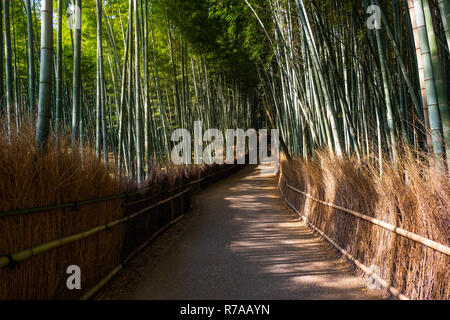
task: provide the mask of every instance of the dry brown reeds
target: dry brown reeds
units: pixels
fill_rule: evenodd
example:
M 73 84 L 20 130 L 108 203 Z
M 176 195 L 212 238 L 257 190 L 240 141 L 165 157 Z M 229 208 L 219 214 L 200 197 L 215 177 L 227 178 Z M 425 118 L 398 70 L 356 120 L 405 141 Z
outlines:
M 36 150 L 34 142 L 34 129 L 24 123 L 19 131 L 14 131 L 10 138 L 0 128 L 0 212 L 46 206 L 102 198 L 126 193 L 125 197 L 108 201 L 25 214 L 17 214 L 0 218 L 0 256 L 6 255 L 70 235 L 76 234 L 121 218 L 148 207 L 181 191 L 173 187 L 181 186 L 218 170 L 221 166 L 213 167 L 202 166 L 180 167 L 171 166 L 165 171 L 155 166 L 151 171 L 147 180 L 139 191 L 135 182 L 117 176 L 113 167 L 106 167 L 87 146 L 81 154 L 72 150 L 70 140 L 61 138 L 57 147 L 53 137 L 49 141 L 46 150 L 40 154 Z M 168 223 L 188 210 L 190 205 L 190 193 L 148 211 L 137 218 L 77 241 L 49 250 L 20 262 L 0 269 L 0 299 L 72 299 L 80 297 L 96 284 L 138 247 Z M 67 277 L 66 270 L 69 265 L 76 265 L 81 268 L 82 290 L 68 290 L 66 283 Z
M 285 181 L 290 185 L 309 194 L 315 198 L 373 217 L 445 245 L 449 246 L 450 208 L 450 182 L 448 174 L 426 164 L 423 155 L 419 157 L 405 150 L 395 169 L 387 160 L 383 164 L 383 175 L 380 177 L 378 168 L 369 161 L 358 161 L 352 158 L 340 159 L 325 152 L 318 152 L 315 160 L 308 161 L 298 160 L 292 162 L 282 161 L 279 185 L 288 200 L 316 226 L 343 248 L 365 265 L 379 268 L 380 276 L 411 299 L 450 299 L 449 280 L 450 276 L 448 256 L 349 214 L 309 199 L 286 186 Z M 360 275 L 365 275 L 359 270 Z

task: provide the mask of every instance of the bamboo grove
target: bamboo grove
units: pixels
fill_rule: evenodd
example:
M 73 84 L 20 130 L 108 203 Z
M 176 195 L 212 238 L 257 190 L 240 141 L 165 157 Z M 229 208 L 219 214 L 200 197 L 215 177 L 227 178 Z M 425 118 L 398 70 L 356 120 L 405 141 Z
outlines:
M 412 150 L 427 152 L 442 167 L 448 167 L 450 137 L 449 124 L 449 0 L 356 0 L 341 2 L 325 0 L 207 0 L 203 1 L 149 0 L 71 0 L 15 1 L 1 0 L 1 32 L 0 91 L 7 129 L 20 131 L 21 123 L 32 120 L 36 127 L 36 145 L 44 152 L 49 134 L 59 139 L 68 132 L 71 136 L 72 149 L 82 153 L 84 148 L 91 147 L 105 163 L 113 162 L 120 172 L 142 181 L 153 164 L 167 164 L 171 146 L 170 133 L 176 128 L 191 129 L 195 120 L 202 120 L 206 128 L 244 128 L 270 126 L 281 129 L 281 145 L 286 154 L 310 158 L 321 148 L 341 156 L 372 157 L 372 161 L 381 163 L 385 154 L 395 166 L 402 145 Z
M 32 120 L 36 127 L 36 146 L 45 153 L 45 144 L 51 135 L 58 141 L 68 133 L 71 137 L 71 148 L 81 153 L 87 148 L 92 148 L 105 163 L 113 162 L 121 173 L 143 182 L 153 164 L 168 165 L 171 146 L 170 135 L 174 128 L 192 129 L 195 120 L 202 120 L 205 128 L 252 127 L 254 122 L 256 92 L 244 79 L 235 77 L 211 51 L 201 52 L 202 42 L 189 39 L 175 20 L 180 6 L 178 2 L 141 0 L 117 1 L 84 0 L 32 1 L 2 1 L 2 36 L 1 78 L 5 83 L 0 85 L 7 130 L 20 130 L 22 124 Z M 204 9 L 202 19 L 207 19 L 208 12 Z
M 268 62 L 260 61 L 258 68 L 266 102 L 272 113 L 277 115 L 276 126 L 281 128 L 290 152 L 308 158 L 319 148 L 327 148 L 338 156 L 355 155 L 358 159 L 378 153 L 380 164 L 385 154 L 395 166 L 400 146 L 406 145 L 414 150 L 426 151 L 445 167 L 445 159 L 449 159 L 449 120 L 448 87 L 449 64 L 448 19 L 450 7 L 449 1 L 416 0 L 400 1 L 348 1 L 343 3 L 332 1 L 276 1 L 268 1 L 266 6 L 246 4 L 266 33 L 267 40 L 274 48 L 274 57 Z M 380 18 L 377 25 L 370 28 L 370 14 L 378 14 Z

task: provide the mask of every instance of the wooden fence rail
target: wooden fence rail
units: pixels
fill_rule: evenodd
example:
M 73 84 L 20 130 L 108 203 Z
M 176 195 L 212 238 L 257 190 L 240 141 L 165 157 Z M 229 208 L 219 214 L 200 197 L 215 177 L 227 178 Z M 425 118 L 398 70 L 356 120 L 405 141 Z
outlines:
M 365 265 L 347 251 L 337 244 L 334 240 L 329 237 L 322 231 L 318 228 L 305 216 L 296 209 L 294 205 L 290 203 L 284 194 L 281 188 L 280 189 L 281 195 L 288 206 L 306 223 L 314 230 L 322 236 L 329 242 L 348 259 L 351 261 L 365 273 L 369 276 L 376 280 L 380 285 L 391 292 L 391 294 L 401 300 L 409 300 L 409 298 L 401 293 L 401 291 L 394 287 L 390 285 L 388 281 L 385 280 L 379 276 L 370 268 Z M 289 186 L 285 180 L 286 186 L 290 187 Z
M 314 201 L 322 204 L 339 210 L 345 212 L 379 226 L 385 229 L 426 246 L 434 250 L 442 253 L 450 257 L 450 247 L 444 245 L 416 234 L 390 224 L 380 220 L 363 214 L 340 206 L 327 202 L 317 199 L 310 195 L 288 184 L 286 180 L 284 180 L 287 187 L 296 192 L 303 195 L 308 198 Z

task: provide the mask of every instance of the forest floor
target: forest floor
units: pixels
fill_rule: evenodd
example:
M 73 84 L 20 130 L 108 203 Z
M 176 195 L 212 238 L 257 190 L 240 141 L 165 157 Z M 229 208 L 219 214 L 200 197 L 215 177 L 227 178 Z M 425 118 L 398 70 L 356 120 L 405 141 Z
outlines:
M 277 190 L 276 180 L 274 174 L 264 174 L 267 168 L 248 166 L 237 173 L 208 187 L 194 197 L 191 211 L 180 221 L 159 237 L 140 254 L 128 263 L 123 270 L 96 295 L 94 299 L 172 299 L 187 300 L 194 299 L 259 300 L 342 299 L 383 299 L 381 293 L 368 290 L 363 279 L 354 275 L 351 266 L 324 241 L 317 236 L 286 207 Z

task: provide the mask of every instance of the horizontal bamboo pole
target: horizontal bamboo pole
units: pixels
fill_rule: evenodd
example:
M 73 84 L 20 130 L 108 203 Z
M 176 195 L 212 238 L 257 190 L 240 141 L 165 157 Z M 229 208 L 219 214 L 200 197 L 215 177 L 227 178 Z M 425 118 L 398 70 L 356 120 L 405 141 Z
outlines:
M 88 300 L 93 296 L 124 267 L 124 265 L 134 257 L 138 253 L 142 250 L 164 231 L 184 217 L 182 214 L 181 216 L 173 220 L 168 224 L 159 230 L 153 235 L 152 235 L 150 239 L 145 242 L 136 249 L 120 264 L 116 267 L 101 280 L 92 288 L 79 299 L 82 300 Z M 214 174 L 188 183 L 183 186 L 196 184 L 206 179 L 237 168 L 237 165 L 234 165 L 233 167 L 226 169 Z M 176 187 L 171 189 L 172 191 L 180 187 Z
M 20 215 L 60 209 L 69 208 L 75 208 L 81 206 L 103 202 L 134 196 L 140 194 L 144 191 L 148 190 L 151 187 L 147 187 L 133 193 L 125 193 L 113 195 L 107 197 L 87 200 L 71 202 L 62 204 L 56 204 L 48 206 L 34 208 L 24 209 L 20 209 L 2 212 L 0 212 L 0 218 L 5 217 L 16 215 Z M 221 171 L 217 173 L 211 175 L 192 182 L 187 183 L 173 188 L 168 191 L 163 191 L 157 194 L 152 196 L 145 199 L 139 200 L 135 202 L 124 205 L 126 207 L 135 204 L 144 202 L 157 196 L 164 192 L 170 192 L 202 181 L 206 179 L 233 169 L 237 167 L 237 164 L 232 167 Z
M 123 206 L 125 208 L 135 205 L 145 202 L 147 202 L 159 196 L 163 193 L 170 193 L 176 190 L 181 189 L 187 186 L 189 184 L 182 184 L 184 185 L 177 186 L 172 188 L 168 190 L 162 191 L 150 196 L 136 201 L 124 203 Z
M 53 205 L 42 207 L 26 209 L 21 209 L 4 212 L 0 212 L 0 217 L 7 217 L 15 215 L 20 215 L 40 212 L 66 208 L 74 208 L 85 205 L 92 204 L 109 201 L 127 197 L 132 194 L 118 194 L 107 197 L 94 199 L 68 203 Z
M 403 229 L 390 224 L 380 220 L 340 206 L 317 199 L 310 195 L 289 185 L 285 179 L 286 186 L 312 200 L 322 204 L 345 212 L 372 223 L 390 231 L 409 239 L 424 245 L 432 249 L 442 253 L 450 257 L 450 248 L 444 245 Z
M 117 266 L 85 294 L 79 300 L 88 300 L 93 296 L 123 268 L 133 257 L 141 251 L 147 246 L 157 237 L 171 226 L 180 220 L 185 216 L 181 214 L 181 216 L 173 220 L 165 226 L 152 235 L 150 239 L 146 241 L 126 257 L 122 263 Z
M 132 219 L 152 209 L 170 201 L 190 191 L 193 188 L 189 188 L 168 198 L 139 211 L 133 214 L 99 226 L 90 229 L 86 231 L 54 240 L 45 243 L 37 246 L 14 253 L 13 254 L 0 256 L 0 268 L 8 265 L 12 262 L 19 262 L 38 254 L 61 246 L 72 242 L 77 241 L 97 233 L 106 229 L 108 229 Z
M 137 212 L 129 216 L 124 217 L 103 225 L 98 226 L 84 232 L 65 237 L 42 244 L 29 249 L 23 250 L 10 255 L 6 255 L 0 256 L 0 267 L 3 267 L 15 262 L 20 262 L 32 256 L 61 246 L 68 243 L 76 241 L 97 233 L 134 218 L 154 208 L 170 201 L 192 190 L 192 186 L 175 195 L 161 201 Z M 174 224 L 184 217 L 184 214 L 172 221 L 152 235 L 150 239 L 145 242 L 132 252 L 122 263 L 117 266 L 85 294 L 81 298 L 82 301 L 90 298 L 99 290 L 113 277 L 118 273 L 129 260 L 144 248 L 159 235 L 172 225 Z M 208 176 L 186 184 L 181 187 L 194 184 L 215 176 L 237 168 L 239 166 L 235 165 L 230 168 L 221 171 Z M 171 191 L 181 188 L 180 186 L 171 189 Z M 118 196 L 127 196 L 126 194 Z
M 136 217 L 154 208 L 170 201 L 173 199 L 178 197 L 192 189 L 190 186 L 189 188 L 177 194 L 141 210 L 131 215 L 116 220 L 103 225 L 98 226 L 83 232 L 50 241 L 40 245 L 27 249 L 8 255 L 4 255 L 0 256 L 0 267 L 8 266 L 11 262 L 11 258 L 15 262 L 19 262 L 38 254 L 61 246 L 68 243 L 80 240 L 98 232 L 114 227 L 114 226 L 127 221 Z M 200 179 L 183 185 L 184 186 L 191 185 L 225 172 L 235 169 L 236 165 L 231 168 L 226 169 L 219 172 Z M 94 200 L 84 201 L 92 204 Z M 114 198 L 117 196 L 112 196 L 108 198 Z M 79 205 L 84 202 L 78 202 Z M 74 206 L 68 204 L 68 207 Z M 122 195 L 117 195 L 118 197 Z
M 409 300 L 409 298 L 404 295 L 397 289 L 391 286 L 387 281 L 383 279 L 374 272 L 368 267 L 355 258 L 351 254 L 341 247 L 334 241 L 323 232 L 319 229 L 306 217 L 299 212 L 286 198 L 281 188 L 280 187 L 280 192 L 284 200 L 293 211 L 297 213 L 298 216 L 314 230 L 322 236 L 328 241 L 348 259 L 352 262 L 364 272 L 373 278 L 381 285 L 392 293 L 396 297 L 401 300 Z
M 142 203 L 150 200 L 160 195 L 164 192 L 165 193 L 169 193 L 179 189 L 182 188 L 198 183 L 215 176 L 226 172 L 231 170 L 237 168 L 237 165 L 233 165 L 233 167 L 226 169 L 220 171 L 211 175 L 202 178 L 191 182 L 186 183 L 182 185 L 174 187 L 166 191 L 162 191 L 156 194 L 146 198 L 124 204 L 123 207 L 127 207 Z
M 202 178 L 188 183 L 190 185 L 201 182 L 205 180 L 221 174 L 236 168 L 239 166 L 237 165 L 233 165 L 232 167 L 221 171 L 208 176 Z

